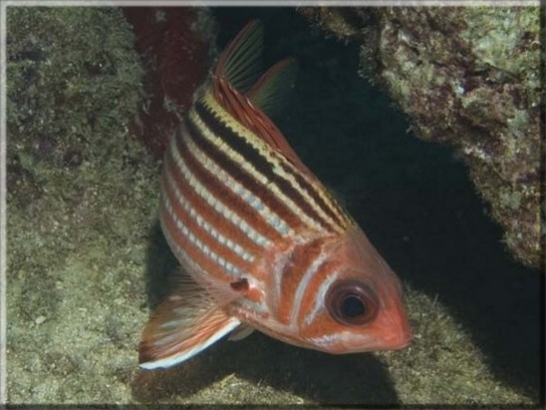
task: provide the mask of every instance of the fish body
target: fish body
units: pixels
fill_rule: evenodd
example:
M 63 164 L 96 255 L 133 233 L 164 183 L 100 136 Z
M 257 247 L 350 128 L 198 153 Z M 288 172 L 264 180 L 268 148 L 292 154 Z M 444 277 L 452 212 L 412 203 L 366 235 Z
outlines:
M 402 348 L 410 342 L 411 334 L 403 304 L 398 279 L 355 222 L 341 207 L 313 173 L 305 166 L 267 114 L 274 113 L 293 82 L 296 63 L 291 59 L 282 60 L 261 76 L 256 75 L 264 30 L 258 21 L 251 21 L 222 53 L 210 84 L 191 109 L 170 141 L 165 156 L 161 186 L 160 222 L 169 246 L 181 264 L 178 287 L 156 310 L 143 331 L 139 356 L 141 367 L 150 369 L 170 366 L 185 361 L 229 333 L 232 340 L 243 338 L 255 329 L 290 344 L 337 354 Z

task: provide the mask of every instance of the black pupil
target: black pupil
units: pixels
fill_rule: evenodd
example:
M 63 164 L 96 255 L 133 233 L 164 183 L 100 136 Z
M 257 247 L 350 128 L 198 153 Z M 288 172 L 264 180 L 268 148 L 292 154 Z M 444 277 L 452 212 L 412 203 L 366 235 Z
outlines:
M 342 314 L 346 317 L 353 318 L 365 314 L 365 305 L 359 297 L 355 295 L 348 295 L 343 301 L 341 308 Z

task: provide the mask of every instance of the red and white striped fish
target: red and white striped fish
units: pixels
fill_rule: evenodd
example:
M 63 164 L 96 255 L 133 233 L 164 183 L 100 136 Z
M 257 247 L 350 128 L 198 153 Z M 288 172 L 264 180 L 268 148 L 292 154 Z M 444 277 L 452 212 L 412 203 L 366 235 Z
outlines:
M 168 367 L 187 360 L 230 332 L 230 339 L 239 340 L 255 329 L 290 344 L 336 354 L 402 348 L 410 342 L 411 334 L 403 304 L 398 279 L 351 217 L 346 214 L 313 173 L 305 166 L 267 115 L 276 109 L 293 84 L 295 65 L 292 59 L 281 60 L 258 79 L 260 53 L 263 45 L 263 29 L 259 21 L 252 21 L 242 30 L 221 55 L 210 85 L 196 102 L 171 140 L 165 156 L 161 189 L 160 216 L 161 226 L 169 244 L 182 266 L 179 288 L 159 306 L 144 329 L 140 346 L 140 366 L 147 369 Z

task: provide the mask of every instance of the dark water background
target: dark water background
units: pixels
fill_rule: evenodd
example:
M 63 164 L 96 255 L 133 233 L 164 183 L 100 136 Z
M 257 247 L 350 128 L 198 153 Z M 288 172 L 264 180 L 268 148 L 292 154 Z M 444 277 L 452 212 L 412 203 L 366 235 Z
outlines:
M 465 165 L 449 147 L 421 141 L 407 131 L 409 123 L 381 91 L 359 76 L 359 45 L 325 37 L 324 32 L 309 29 L 307 22 L 291 8 L 223 8 L 215 10 L 220 26 L 219 46 L 224 45 L 251 18 L 261 18 L 265 27 L 265 57 L 267 66 L 286 56 L 294 56 L 301 66 L 293 98 L 284 117 L 278 120 L 278 124 L 302 159 L 324 182 L 342 197 L 348 209 L 403 281 L 441 301 L 472 335 L 473 339 L 487 355 L 491 370 L 514 385 L 533 390 L 539 385 L 540 275 L 522 267 L 505 251 L 500 228 L 487 217 L 488 205 L 480 199 L 469 179 Z

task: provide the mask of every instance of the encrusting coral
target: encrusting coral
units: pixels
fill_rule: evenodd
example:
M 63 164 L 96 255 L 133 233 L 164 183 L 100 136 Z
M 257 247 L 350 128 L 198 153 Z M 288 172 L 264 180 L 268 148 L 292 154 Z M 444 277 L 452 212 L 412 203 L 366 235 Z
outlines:
M 490 215 L 503 227 L 505 244 L 516 258 L 529 267 L 538 268 L 540 264 L 540 101 L 541 95 L 540 78 L 539 7 L 385 8 L 301 8 L 300 12 L 312 22 L 332 32 L 339 38 L 360 42 L 361 73 L 382 87 L 408 116 L 416 135 L 422 139 L 449 144 L 468 165 L 471 179 L 482 196 L 490 205 Z

